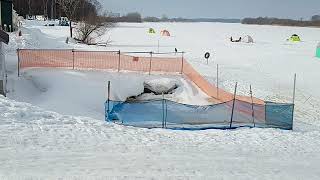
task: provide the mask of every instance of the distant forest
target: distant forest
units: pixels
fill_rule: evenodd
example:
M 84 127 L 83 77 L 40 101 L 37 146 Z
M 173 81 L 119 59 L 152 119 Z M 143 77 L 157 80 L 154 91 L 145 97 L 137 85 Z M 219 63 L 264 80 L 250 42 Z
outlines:
M 151 17 L 145 17 L 143 20 L 143 21 L 148 22 L 216 22 L 233 23 L 239 23 L 242 21 L 239 19 L 232 19 L 214 18 L 189 18 L 191 19 L 185 18 L 169 18 L 165 16 L 161 17 L 163 18 Z
M 265 25 L 270 25 L 289 26 L 293 26 L 306 27 L 310 26 L 311 27 L 320 27 L 320 16 L 318 15 L 314 15 L 309 21 L 286 19 L 271 18 L 267 17 L 251 18 L 245 18 L 240 22 L 243 24 L 248 24 Z

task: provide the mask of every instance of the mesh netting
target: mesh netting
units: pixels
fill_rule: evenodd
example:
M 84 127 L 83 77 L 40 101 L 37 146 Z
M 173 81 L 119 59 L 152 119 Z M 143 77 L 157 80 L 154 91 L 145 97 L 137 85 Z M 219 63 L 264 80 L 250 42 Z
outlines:
M 244 96 L 236 96 L 234 101 L 233 94 L 221 89 L 210 83 L 185 60 L 182 53 L 180 57 L 175 52 L 174 57 L 164 57 L 156 53 L 147 52 L 143 53 L 120 53 L 120 51 L 89 51 L 67 50 L 18 49 L 19 64 L 19 69 L 35 67 L 61 68 L 78 69 L 101 69 L 123 71 L 131 71 L 149 73 L 155 72 L 166 73 L 178 73 L 189 79 L 200 88 L 203 92 L 207 94 L 216 105 L 208 106 L 195 106 L 180 104 L 174 102 L 168 101 L 122 102 L 111 102 L 112 107 L 108 106 L 112 113 L 107 113 L 108 120 L 115 120 L 127 125 L 142 127 L 163 127 L 165 122 L 166 127 L 173 128 L 195 128 L 230 127 L 248 126 L 271 127 L 277 127 L 285 129 L 292 129 L 293 113 L 293 104 L 285 104 L 267 103 L 262 100 L 256 98 Z M 231 111 L 234 103 L 234 112 Z M 162 53 L 161 55 L 169 55 Z
M 236 100 L 208 106 L 199 106 L 182 104 L 166 100 L 151 100 L 149 101 L 138 101 L 128 102 L 110 101 L 105 104 L 107 121 L 116 122 L 125 125 L 138 127 L 151 128 L 189 129 L 197 129 L 220 128 L 224 129 L 242 127 L 264 127 L 288 129 L 292 129 L 293 119 L 293 104 L 285 104 L 267 103 L 266 105 L 252 104 L 242 101 Z

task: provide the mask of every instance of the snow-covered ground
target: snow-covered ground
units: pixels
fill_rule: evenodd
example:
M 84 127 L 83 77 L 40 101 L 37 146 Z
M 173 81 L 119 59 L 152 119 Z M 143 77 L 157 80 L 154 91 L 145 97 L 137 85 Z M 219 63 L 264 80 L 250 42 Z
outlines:
M 107 47 L 98 47 L 75 44 L 65 44 L 65 40 L 68 35 L 68 27 L 42 27 L 39 22 L 27 22 L 22 30 L 23 37 L 19 38 L 12 32 L 10 45 L 6 47 L 7 57 L 9 99 L 0 97 L 0 179 L 102 179 L 107 176 L 116 179 L 319 179 L 320 151 L 319 110 L 320 84 L 316 82 L 320 77 L 320 60 L 314 57 L 316 44 L 320 41 L 320 30 L 315 28 L 304 28 L 212 23 L 166 23 L 120 24 L 101 39 L 101 43 L 111 36 L 112 44 Z M 32 69 L 24 71 L 22 77 L 17 78 L 16 65 L 17 61 L 16 48 L 72 48 L 131 51 L 157 51 L 159 39 L 161 52 L 173 51 L 175 47 L 182 51 L 186 51 L 186 58 L 192 65 L 212 82 L 216 79 L 216 63 L 220 66 L 220 85 L 231 92 L 235 82 L 239 82 L 240 94 L 247 94 L 249 85 L 253 84 L 255 97 L 278 101 L 291 101 L 294 73 L 298 74 L 298 81 L 296 105 L 296 113 L 293 132 L 273 129 L 241 129 L 229 131 L 212 130 L 200 131 L 174 131 L 158 129 L 140 129 L 109 124 L 103 121 L 103 103 L 106 97 L 107 81 L 111 79 L 113 86 L 117 91 L 113 95 L 120 99 L 141 93 L 143 80 L 163 78 L 157 75 L 149 76 L 138 74 L 116 73 L 101 71 L 80 71 L 45 69 Z M 203 104 L 207 97 L 189 82 L 179 77 L 171 77 L 182 85 L 175 95 L 167 97 L 181 102 Z M 255 44 L 229 43 L 229 37 L 250 34 L 255 40 Z M 150 26 L 157 30 L 168 29 L 174 37 L 167 38 L 146 34 Z M 299 34 L 304 42 L 292 44 L 285 41 L 292 34 Z M 207 66 L 202 56 L 206 51 L 212 52 L 213 56 Z

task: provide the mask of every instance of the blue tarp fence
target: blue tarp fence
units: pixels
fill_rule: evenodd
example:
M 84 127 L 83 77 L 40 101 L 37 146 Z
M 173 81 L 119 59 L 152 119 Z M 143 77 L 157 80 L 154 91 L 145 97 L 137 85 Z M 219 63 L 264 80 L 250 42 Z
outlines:
M 148 128 L 163 128 L 189 130 L 214 129 L 231 129 L 241 127 L 279 128 L 281 129 L 292 130 L 293 126 L 293 118 L 294 104 L 286 104 L 267 102 L 263 105 L 257 104 L 252 104 L 238 100 L 226 102 L 219 104 L 205 106 L 201 106 L 182 104 L 163 99 L 158 100 L 138 101 L 125 102 L 117 101 L 108 101 L 105 103 L 106 121 L 112 122 L 129 126 Z

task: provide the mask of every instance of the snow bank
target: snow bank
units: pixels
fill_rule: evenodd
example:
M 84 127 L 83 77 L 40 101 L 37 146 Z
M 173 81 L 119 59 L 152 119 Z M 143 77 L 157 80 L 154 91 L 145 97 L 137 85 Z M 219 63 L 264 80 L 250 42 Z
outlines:
M 43 108 L 68 115 L 84 116 L 93 118 L 103 120 L 105 116 L 104 103 L 107 99 L 107 87 L 108 81 L 111 81 L 111 100 L 124 101 L 129 97 L 140 95 L 144 92 L 144 82 L 158 82 L 158 79 L 162 79 L 162 85 L 177 83 L 181 87 L 177 89 L 174 94 L 166 95 L 165 98 L 178 102 L 196 104 L 208 104 L 207 97 L 201 90 L 197 88 L 190 82 L 178 76 L 148 75 L 137 73 L 122 73 L 103 71 L 78 71 L 62 69 L 34 68 L 22 72 L 22 76 L 19 78 L 14 77 L 8 81 L 8 97 L 24 102 L 28 102 Z M 148 99 L 153 98 L 158 98 L 155 96 L 148 96 Z
M 176 131 L 157 129 L 152 130 L 124 127 L 85 117 L 65 116 L 56 113 L 45 111 L 26 103 L 16 102 L 0 96 L 0 179 L 93 179 L 105 177 L 120 179 L 228 179 L 288 179 L 292 180 L 299 179 L 319 179 L 319 172 L 318 168 L 320 160 L 319 156 L 320 136 L 319 131 L 300 132 L 284 131 L 272 129 L 240 129 L 232 131 L 209 130 L 205 131 Z
M 176 80 L 167 78 L 160 78 L 158 79 L 148 80 L 144 82 L 144 88 L 146 88 L 157 95 L 163 94 L 167 94 L 171 92 L 178 87 L 178 82 Z

